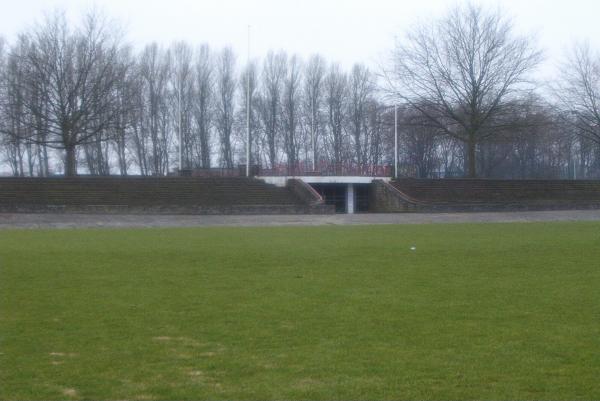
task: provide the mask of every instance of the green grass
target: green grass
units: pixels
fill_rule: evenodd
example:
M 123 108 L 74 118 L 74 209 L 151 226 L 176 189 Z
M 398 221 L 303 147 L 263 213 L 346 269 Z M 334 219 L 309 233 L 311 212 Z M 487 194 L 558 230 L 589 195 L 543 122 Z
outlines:
M 487 399 L 600 399 L 600 223 L 554 223 L 550 224 L 521 224 L 189 229 L 0 231 L 0 399 Z

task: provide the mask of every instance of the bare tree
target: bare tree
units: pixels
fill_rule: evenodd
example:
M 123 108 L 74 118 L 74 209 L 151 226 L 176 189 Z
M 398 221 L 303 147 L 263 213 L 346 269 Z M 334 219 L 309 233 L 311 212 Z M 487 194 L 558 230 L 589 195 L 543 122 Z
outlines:
M 246 140 L 248 117 L 249 117 L 250 131 L 250 165 L 254 164 L 260 161 L 260 148 L 259 125 L 260 123 L 257 111 L 259 98 L 256 96 L 257 88 L 257 67 L 256 63 L 252 62 L 244 68 L 240 75 L 239 84 L 239 92 L 240 106 L 237 121 L 238 141 L 243 145 L 243 149 L 239 151 L 244 155 L 239 158 L 246 164 Z M 249 110 L 249 116 L 247 114 Z
M 27 72 L 25 86 L 28 91 L 35 92 L 37 96 L 25 97 L 23 105 L 26 112 L 32 116 L 30 128 L 25 131 L 25 140 L 37 142 L 41 139 L 34 135 L 35 128 L 43 127 L 46 131 L 43 139 L 43 144 L 65 150 L 65 174 L 71 176 L 77 173 L 76 149 L 81 145 L 100 140 L 104 141 L 109 138 L 116 118 L 113 105 L 115 89 L 126 73 L 117 61 L 120 47 L 120 40 L 116 28 L 100 15 L 92 13 L 85 17 L 81 28 L 74 30 L 70 29 L 63 14 L 58 13 L 46 19 L 45 23 L 28 33 L 32 48 L 20 61 Z M 40 103 L 48 106 L 40 109 Z
M 4 67 L 0 71 L 0 131 L 4 148 L 5 158 L 11 168 L 14 175 L 48 175 L 48 155 L 47 148 L 44 143 L 45 135 L 45 128 L 41 120 L 27 111 L 26 104 L 35 104 L 40 111 L 47 109 L 44 99 L 38 92 L 27 87 L 27 78 L 28 74 L 27 65 L 20 61 L 31 51 L 31 44 L 27 35 L 20 35 L 10 50 L 4 63 Z M 38 141 L 26 140 L 30 136 Z
M 170 165 L 170 149 L 174 140 L 173 135 L 169 104 L 169 81 L 172 65 L 170 52 L 161 49 L 156 43 L 152 43 L 143 49 L 138 66 L 139 76 L 138 87 L 139 93 L 138 97 L 139 109 L 137 113 L 138 121 L 135 126 L 133 140 L 136 158 L 142 174 L 163 175 L 168 172 Z
M 6 133 L 7 129 L 6 125 L 7 123 L 4 109 L 6 104 L 6 77 L 5 42 L 4 38 L 0 35 L 0 155 L 8 153 L 7 148 L 8 135 Z M 7 154 L 4 158 L 8 159 Z M 1 158 L 0 162 L 2 162 Z
M 211 128 L 213 123 L 214 91 L 214 70 L 213 59 L 208 45 L 202 45 L 197 52 L 195 67 L 195 94 L 194 117 L 196 132 L 194 136 L 195 167 L 200 167 L 209 168 L 211 164 Z
M 371 99 L 367 104 L 366 109 L 367 121 L 366 126 L 367 132 L 367 136 L 369 140 L 368 145 L 368 162 L 371 166 L 376 167 L 382 163 L 384 158 L 384 150 L 386 129 L 385 116 L 384 110 L 376 99 Z
M 136 105 L 132 110 L 131 123 L 132 133 L 130 137 L 129 145 L 132 156 L 133 162 L 138 168 L 141 175 L 148 175 L 151 168 L 151 164 L 148 156 L 150 152 L 150 140 L 147 128 L 146 119 L 147 114 L 146 95 L 146 80 L 149 74 L 145 77 L 141 74 L 147 71 L 147 66 L 143 65 L 144 56 L 149 53 L 149 47 L 147 46 L 141 54 L 137 55 L 131 78 L 131 83 L 133 90 L 131 101 Z
M 138 101 L 139 91 L 139 82 L 137 76 L 137 71 L 134 58 L 129 47 L 124 47 L 120 53 L 118 61 L 127 72 L 123 79 L 116 88 L 115 102 L 112 106 L 120 109 L 116 112 L 117 118 L 112 143 L 117 159 L 120 175 L 127 175 L 131 160 L 129 145 L 133 136 L 136 125 L 136 119 L 139 114 L 140 105 Z
M 575 128 L 576 132 L 584 138 L 600 145 L 600 56 L 590 50 L 589 43 L 575 45 L 571 51 L 561 69 L 561 77 L 555 91 L 562 107 L 565 111 L 563 121 Z
M 28 117 L 26 113 L 24 104 L 27 93 L 25 85 L 25 78 L 26 72 L 23 65 L 20 60 L 29 50 L 29 42 L 25 36 L 21 35 L 16 46 L 12 50 L 3 66 L 1 78 L 2 96 L 1 106 L 2 124 L 1 128 L 4 135 L 3 145 L 5 154 L 5 158 L 15 176 L 21 176 L 25 175 L 25 169 L 24 162 L 26 150 L 25 143 L 25 139 L 27 130 L 26 121 Z
M 299 149 L 298 138 L 298 128 L 300 121 L 301 89 L 301 66 L 299 58 L 294 55 L 287 61 L 286 76 L 284 82 L 284 93 L 281 111 L 284 129 L 284 146 L 289 172 L 293 174 L 294 169 L 297 165 Z
M 287 57 L 285 53 L 281 52 L 277 53 L 269 52 L 264 63 L 261 77 L 260 100 L 260 105 L 259 110 L 261 117 L 267 148 L 267 158 L 271 168 L 275 167 L 278 159 L 277 155 L 278 151 L 278 143 L 281 126 L 280 108 L 281 106 L 283 88 L 286 72 L 286 63 Z
M 178 145 L 181 149 L 181 155 L 182 159 L 180 162 L 183 169 L 189 168 L 193 163 L 192 112 L 193 114 L 194 88 L 193 65 L 193 53 L 191 48 L 186 42 L 178 42 L 173 45 L 171 51 L 173 58 L 171 102 L 170 101 L 174 124 L 172 125 L 177 128 L 177 139 Z
M 510 102 L 529 90 L 529 75 L 541 61 L 541 53 L 535 48 L 532 38 L 515 35 L 511 20 L 506 18 L 498 11 L 491 11 L 472 4 L 454 7 L 445 17 L 428 25 L 419 25 L 407 33 L 405 42 L 398 42 L 392 56 L 392 67 L 386 73 L 389 88 L 395 96 L 407 102 L 420 111 L 433 124 L 447 134 L 465 143 L 467 148 L 467 170 L 470 177 L 476 177 L 476 147 L 481 141 L 506 128 L 503 122 L 498 124 L 498 117 L 504 115 Z
M 343 127 L 347 88 L 347 75 L 341 71 L 339 65 L 334 64 L 330 68 L 325 81 L 325 101 L 328 119 L 328 146 L 330 155 L 330 159 L 337 167 L 342 163 L 344 154 L 344 125 Z
M 308 115 L 307 122 L 310 128 L 310 134 L 313 168 L 316 168 L 316 163 L 319 159 L 318 146 L 322 116 L 321 115 L 321 110 L 323 98 L 325 73 L 326 73 L 326 61 L 319 55 L 315 55 L 310 58 L 305 68 L 304 91 L 305 104 L 304 109 Z
M 218 58 L 217 65 L 217 100 L 216 104 L 217 114 L 216 118 L 217 128 L 220 137 L 221 155 L 221 165 L 228 168 L 233 168 L 232 135 L 234 120 L 234 98 L 236 86 L 235 71 L 235 56 L 231 48 L 224 48 L 221 52 Z
M 348 90 L 349 94 L 348 109 L 349 130 L 352 136 L 354 144 L 354 161 L 361 166 L 367 164 L 368 139 L 366 126 L 367 120 L 367 104 L 374 91 L 373 81 L 369 70 L 361 64 L 355 64 L 351 71 L 348 82 Z
M 419 178 L 430 178 L 439 168 L 439 161 L 438 142 L 440 130 L 428 123 L 422 113 L 411 107 L 402 110 L 399 124 L 402 128 L 400 141 L 401 140 L 402 146 L 399 150 L 403 158 L 414 170 L 414 175 Z

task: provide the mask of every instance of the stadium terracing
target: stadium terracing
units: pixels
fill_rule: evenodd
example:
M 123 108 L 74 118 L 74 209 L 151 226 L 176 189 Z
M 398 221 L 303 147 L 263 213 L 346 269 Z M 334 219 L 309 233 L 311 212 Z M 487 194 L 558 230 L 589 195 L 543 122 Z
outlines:
M 437 179 L 394 178 L 393 166 L 357 166 L 345 165 L 297 166 L 293 168 L 283 165 L 270 169 L 250 168 L 251 176 L 247 178 L 245 166 L 234 169 L 202 169 L 181 171 L 169 176 L 86 176 L 68 177 L 58 176 L 41 178 L 27 177 L 0 177 L 0 212 L 47 212 L 198 214 L 304 214 L 488 211 L 591 209 L 600 209 L 600 180 L 516 180 L 451 178 Z

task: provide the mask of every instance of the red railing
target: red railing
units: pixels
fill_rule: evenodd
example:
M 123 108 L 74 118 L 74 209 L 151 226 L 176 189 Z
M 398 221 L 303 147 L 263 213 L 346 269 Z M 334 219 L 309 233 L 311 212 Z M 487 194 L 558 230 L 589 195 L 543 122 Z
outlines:
M 242 170 L 234 168 L 199 168 L 197 169 L 185 170 L 178 175 L 184 175 L 198 177 L 242 177 L 247 175 L 244 168 L 242 172 Z
M 260 175 L 267 176 L 312 176 L 316 175 L 325 176 L 365 176 L 388 177 L 392 175 L 392 166 L 370 165 L 359 165 L 347 163 L 334 164 L 324 163 L 318 164 L 314 170 L 311 163 L 300 163 L 294 166 L 290 166 L 286 164 L 276 165 L 274 168 L 260 169 Z
M 283 163 L 278 164 L 271 168 L 262 168 L 258 166 L 252 166 L 251 171 L 251 175 L 268 176 L 359 176 L 382 177 L 391 177 L 394 167 L 386 165 L 360 165 L 348 163 L 341 163 L 337 164 L 327 163 L 320 163 L 313 168 L 312 163 L 306 163 L 302 162 L 293 166 Z M 241 165 L 236 168 L 207 168 L 186 170 L 184 175 L 188 175 L 200 177 L 240 177 L 246 175 L 245 165 Z

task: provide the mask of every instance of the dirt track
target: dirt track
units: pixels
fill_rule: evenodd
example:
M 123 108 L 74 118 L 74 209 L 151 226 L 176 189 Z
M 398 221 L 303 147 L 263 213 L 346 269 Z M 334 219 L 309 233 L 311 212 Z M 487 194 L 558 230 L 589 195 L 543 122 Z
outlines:
M 583 211 L 514 212 L 452 213 L 385 214 L 325 215 L 246 215 L 242 216 L 190 215 L 129 215 L 107 214 L 0 214 L 0 229 L 19 228 L 68 228 L 91 227 L 183 227 L 206 226 L 296 226 L 378 224 L 404 224 L 513 222 L 574 221 L 600 221 L 600 210 L 587 210 Z

